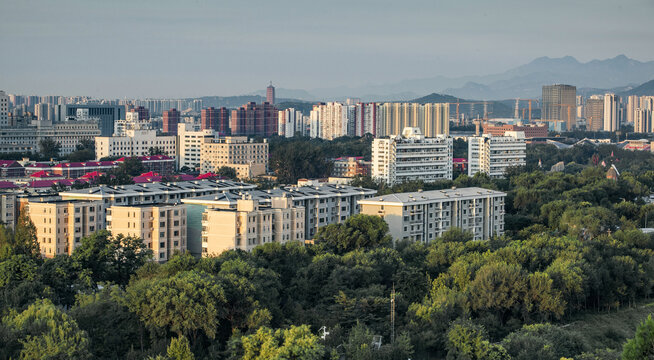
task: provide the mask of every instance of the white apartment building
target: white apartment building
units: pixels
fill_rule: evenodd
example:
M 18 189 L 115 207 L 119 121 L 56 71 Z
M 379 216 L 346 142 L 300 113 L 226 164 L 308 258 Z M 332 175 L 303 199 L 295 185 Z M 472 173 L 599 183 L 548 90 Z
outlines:
M 503 177 L 507 168 L 513 166 L 524 166 L 526 163 L 526 145 L 524 132 L 520 131 L 506 131 L 504 136 L 493 136 L 489 134 L 485 134 L 482 136 L 468 138 L 468 175 L 472 176 L 478 172 L 486 173 L 493 178 L 499 178 Z
M 293 137 L 296 133 L 300 133 L 302 136 L 306 135 L 306 129 L 305 120 L 303 115 L 301 111 L 296 110 L 293 108 L 289 108 L 284 110 L 279 111 L 278 120 L 278 136 L 284 136 L 287 138 Z
M 149 155 L 149 148 L 160 148 L 166 156 L 175 156 L 176 148 L 176 136 L 157 136 L 156 130 L 146 130 L 134 129 L 132 130 L 125 130 L 125 136 L 95 137 L 95 143 L 96 159 L 113 156 L 125 156 L 132 157 Z
M 125 114 L 126 120 L 116 120 L 114 123 L 114 129 L 113 136 L 122 137 L 127 136 L 127 130 L 152 130 L 152 124 L 150 120 L 140 120 L 138 112 L 134 111 L 130 111 Z
M 61 144 L 60 155 L 66 155 L 76 150 L 76 146 L 83 140 L 93 140 L 100 135 L 100 130 L 96 121 L 66 121 L 52 124 L 54 125 L 39 127 L 35 126 L 10 128 L 6 127 L 0 129 L 0 153 L 25 152 L 35 152 L 39 151 L 39 142 L 44 139 L 50 139 Z
M 635 109 L 633 114 L 634 124 L 634 132 L 639 133 L 648 133 L 653 131 L 652 123 L 652 110 L 648 109 L 640 108 Z
M 380 216 L 386 221 L 394 241 L 403 240 L 417 241 L 427 243 L 432 241 L 451 228 L 456 227 L 472 233 L 475 240 L 485 240 L 497 235 L 502 235 L 504 231 L 504 201 L 505 193 L 481 188 L 466 188 L 394 194 L 376 197 L 359 201 L 362 214 Z
M 106 216 L 107 229 L 114 235 L 135 236 L 142 239 L 147 248 L 153 251 L 153 261 L 166 262 L 176 252 L 186 252 L 187 242 L 186 206 L 181 204 L 154 204 L 152 205 L 118 206 L 113 206 L 107 209 Z
M 176 157 L 178 164 L 178 168 L 188 167 L 190 169 L 199 171 L 202 163 L 202 148 L 206 140 L 218 139 L 218 133 L 212 129 L 208 129 L 197 131 L 194 130 L 193 124 L 187 123 L 180 123 L 178 126 L 176 146 Z
M 453 165 L 453 145 L 452 138 L 444 135 L 439 135 L 433 138 L 425 138 L 422 134 L 420 128 L 408 127 L 403 129 L 402 136 L 394 135 L 387 139 L 374 139 L 372 145 L 372 156 L 371 177 L 391 185 L 413 180 L 421 180 L 427 182 L 452 179 Z
M 605 131 L 614 132 L 620 129 L 621 124 L 620 113 L 620 99 L 618 95 L 612 94 L 605 94 L 604 99 L 604 125 L 603 130 Z

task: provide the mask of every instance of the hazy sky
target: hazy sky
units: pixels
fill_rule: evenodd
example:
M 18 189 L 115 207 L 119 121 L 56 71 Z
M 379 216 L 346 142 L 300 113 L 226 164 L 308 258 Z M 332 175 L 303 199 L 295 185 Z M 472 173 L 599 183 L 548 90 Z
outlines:
M 609 58 L 621 54 L 643 61 L 654 59 L 653 0 L 606 0 L 584 1 L 562 0 L 459 0 L 441 1 L 333 0 L 327 1 L 297 0 L 190 0 L 0 0 L 0 88 L 10 93 L 28 94 L 85 95 L 104 97 L 186 97 L 206 95 L 237 95 L 263 89 L 271 79 L 278 88 L 303 89 L 385 83 L 406 79 L 436 76 L 481 75 L 503 71 L 542 56 L 558 57 L 570 54 L 581 61 Z

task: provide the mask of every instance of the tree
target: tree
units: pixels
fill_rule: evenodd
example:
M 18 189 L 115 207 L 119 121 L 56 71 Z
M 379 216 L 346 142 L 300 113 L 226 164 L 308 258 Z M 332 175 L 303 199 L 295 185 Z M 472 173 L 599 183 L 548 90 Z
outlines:
M 80 329 L 74 320 L 54 306 L 48 299 L 37 301 L 20 314 L 12 314 L 4 319 L 4 324 L 14 333 L 16 339 L 21 343 L 19 354 L 21 359 L 90 359 L 91 355 L 89 351 L 89 340 L 86 333 Z
M 623 347 L 622 360 L 631 360 L 654 359 L 654 322 L 651 315 L 651 313 L 644 322 L 640 324 L 636 331 L 634 338 L 628 340 Z
M 187 338 L 182 336 L 175 338 L 171 339 L 170 344 L 167 349 L 167 355 L 169 359 L 174 360 L 194 360 L 195 357 L 190 348 L 189 342 Z
M 318 178 L 328 176 L 331 170 L 331 164 L 326 161 L 325 154 L 320 151 L 320 149 L 307 142 L 294 142 L 290 143 L 286 143 L 271 151 L 270 167 L 276 174 L 280 182 L 289 184 L 296 183 L 299 178 Z
M 502 340 L 502 345 L 507 351 L 513 360 L 528 360 L 532 359 L 553 360 L 558 360 L 564 357 L 574 357 L 583 352 L 584 348 L 582 339 L 576 334 L 556 326 L 549 324 L 537 324 L 533 325 L 526 325 L 521 329 L 512 333 Z
M 233 167 L 223 166 L 221 167 L 220 167 L 216 173 L 220 176 L 223 177 L 234 180 L 237 179 L 237 175 L 236 171 Z
M 117 175 L 121 173 L 132 177 L 137 176 L 141 174 L 145 171 L 145 167 L 143 166 L 142 162 L 139 158 L 135 157 L 129 157 L 119 164 L 119 165 L 114 171 L 114 175 Z
M 166 155 L 162 148 L 158 147 L 150 147 L 148 150 L 148 155 L 151 156 L 162 155 Z
M 36 228 L 30 218 L 26 209 L 22 209 L 18 218 L 15 231 L 13 232 L 1 225 L 2 229 L 0 231 L 4 234 L 0 239 L 0 247 L 5 248 L 2 253 L 9 251 L 14 254 L 24 254 L 36 258 L 40 258 L 40 251 L 36 233 Z
M 508 360 L 510 358 L 503 346 L 492 344 L 487 340 L 487 336 L 483 327 L 474 324 L 469 320 L 457 320 L 452 325 L 447 333 L 448 343 L 447 347 L 448 351 L 447 360 Z
M 316 335 L 312 334 L 308 325 L 303 325 L 299 326 L 292 326 L 288 329 L 278 329 L 274 331 L 270 328 L 264 327 L 259 328 L 256 333 L 246 336 L 242 338 L 243 355 L 242 360 L 266 360 L 301 359 L 314 360 L 321 359 L 325 353 L 325 349 Z
M 388 225 L 381 217 L 361 214 L 357 214 L 348 218 L 344 224 L 330 224 L 319 229 L 315 239 L 315 243 L 327 250 L 342 254 L 353 250 L 362 249 L 372 249 L 390 245 L 392 241 L 391 237 L 388 233 L 389 230 Z
M 61 150 L 61 144 L 50 138 L 45 138 L 39 141 L 39 146 L 40 152 L 42 157 L 48 159 L 53 159 L 58 158 Z

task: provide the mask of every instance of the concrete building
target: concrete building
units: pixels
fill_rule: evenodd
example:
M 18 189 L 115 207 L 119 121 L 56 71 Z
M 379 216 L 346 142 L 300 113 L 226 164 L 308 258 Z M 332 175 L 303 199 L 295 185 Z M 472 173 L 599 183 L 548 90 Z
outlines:
M 482 124 L 483 134 L 489 134 L 495 136 L 504 136 L 507 131 L 521 131 L 525 133 L 525 138 L 537 138 L 541 137 L 543 138 L 548 136 L 548 130 L 547 126 L 540 126 L 531 124 L 523 125 L 499 124 L 495 124 L 484 122 Z
M 67 104 L 65 105 L 55 105 L 55 114 L 59 115 L 54 117 L 56 122 L 62 122 L 69 118 L 77 118 L 78 110 L 83 109 L 88 111 L 86 113 L 89 118 L 98 118 L 98 127 L 100 131 L 100 136 L 108 137 L 113 135 L 114 127 L 114 123 L 116 120 L 125 119 L 125 107 L 123 106 L 98 104 Z
M 27 152 L 38 152 L 40 140 L 50 139 L 61 144 L 60 155 L 66 155 L 76 150 L 76 146 L 83 140 L 92 140 L 101 134 L 96 121 L 68 121 L 41 127 L 35 126 L 4 128 L 0 128 L 0 153 Z
M 333 160 L 332 177 L 345 178 L 352 178 L 358 176 L 369 176 L 372 166 L 372 162 L 363 160 L 363 157 L 341 157 Z
M 524 133 L 522 132 L 509 131 L 503 136 L 494 136 L 486 134 L 482 136 L 468 138 L 468 175 L 472 176 L 478 172 L 486 173 L 493 178 L 499 178 L 504 177 L 505 172 L 508 167 L 517 166 L 524 166 L 526 163 L 526 145 Z
M 191 206 L 207 207 L 202 214 L 201 246 L 197 255 L 205 257 L 218 255 L 224 251 L 236 249 L 251 251 L 254 247 L 268 243 L 275 242 L 283 244 L 292 241 L 305 241 L 305 209 L 300 206 L 294 206 L 291 198 L 284 196 L 266 198 L 250 194 L 244 194 L 224 193 L 214 197 L 192 198 L 183 201 Z
M 8 127 L 9 125 L 8 109 L 9 103 L 9 97 L 4 91 L 0 91 L 0 128 Z
M 272 81 L 268 87 L 267 86 L 266 93 L 266 102 L 274 106 L 276 98 L 275 97 L 275 88 L 272 84 Z
M 375 103 L 358 103 L 354 106 L 356 107 L 355 115 L 356 113 L 355 126 L 355 136 L 363 136 L 366 134 L 371 134 L 376 137 L 377 131 L 377 121 L 379 110 L 379 104 Z
M 336 102 L 328 102 L 314 105 L 313 111 L 317 112 L 320 129 L 320 138 L 329 140 L 348 135 L 348 124 L 354 124 L 355 119 L 353 111 L 355 107 L 346 105 Z
M 231 112 L 230 125 L 231 134 L 235 136 L 256 136 L 269 137 L 278 132 L 278 111 L 271 103 L 256 104 L 255 102 L 251 102 Z
M 151 205 L 115 206 L 108 208 L 106 214 L 106 228 L 114 235 L 135 236 L 142 239 L 148 248 L 153 251 L 153 261 L 166 262 L 176 252 L 185 252 L 187 248 L 187 223 L 186 206 L 182 204 L 155 204 Z
M 390 185 L 415 180 L 421 180 L 427 182 L 433 182 L 439 180 L 452 180 L 452 173 L 453 143 L 451 137 L 440 135 L 434 138 L 427 138 L 422 135 L 419 128 L 405 128 L 401 136 L 395 135 L 387 139 L 374 139 L 372 145 L 372 156 L 371 175 L 373 179 L 382 181 Z
M 30 218 L 35 225 L 37 238 L 42 256 L 50 258 L 59 255 L 71 255 L 80 244 L 82 238 L 104 228 L 105 212 L 101 201 L 71 201 L 61 200 L 55 201 L 51 200 L 45 201 L 29 200 L 26 207 Z
M 226 135 L 230 134 L 229 123 L 229 111 L 226 107 L 217 108 L 209 107 L 201 110 L 201 130 L 214 130 L 221 134 Z
M 248 141 L 247 137 L 226 137 L 217 139 L 206 139 L 201 148 L 201 172 L 215 172 L 221 167 L 225 166 L 235 168 L 238 178 L 246 179 L 255 177 L 266 173 L 268 164 L 268 144 L 265 140 L 261 143 L 256 143 Z
M 553 85 L 546 85 L 542 87 L 542 100 L 543 98 L 541 118 L 544 121 L 554 122 L 554 129 L 558 131 L 566 130 L 570 131 L 576 127 L 576 116 L 577 112 L 576 97 L 576 87 L 570 85 L 557 84 Z
M 152 122 L 148 119 L 141 118 L 138 111 L 133 110 L 126 113 L 126 119 L 122 120 L 116 120 L 114 123 L 114 131 L 113 136 L 120 137 L 126 136 L 128 130 L 153 130 Z M 148 109 L 143 109 L 146 114 Z
M 604 98 L 596 95 L 592 95 L 586 102 L 585 107 L 585 113 L 587 126 L 587 130 L 592 131 L 602 131 L 604 127 Z
M 149 148 L 159 148 L 166 155 L 171 156 L 175 156 L 176 150 L 176 136 L 158 136 L 156 130 L 125 130 L 125 136 L 95 137 L 95 149 L 96 159 L 101 159 L 105 157 L 122 156 L 132 157 L 149 155 Z
M 304 117 L 301 111 L 296 110 L 293 108 L 289 108 L 284 110 L 279 111 L 278 116 L 278 135 L 288 138 L 294 137 L 296 133 L 300 133 L 302 136 L 306 135 L 306 128 L 305 124 Z
M 634 132 L 639 133 L 649 133 L 653 131 L 652 122 L 652 111 L 648 109 L 642 109 L 638 108 L 634 110 Z
M 621 124 L 620 111 L 620 99 L 618 95 L 612 94 L 605 94 L 604 99 L 604 109 L 603 113 L 604 117 L 604 122 L 603 131 L 614 132 L 620 129 Z
M 202 131 L 194 131 L 192 125 L 187 123 L 178 124 L 178 126 L 176 145 L 176 158 L 178 162 L 178 168 L 186 167 L 195 171 L 200 171 L 202 160 L 202 149 L 205 141 L 210 141 L 218 138 L 218 132 L 211 128 L 200 130 Z
M 486 189 L 473 187 L 467 188 L 392 194 L 359 201 L 362 214 L 380 216 L 386 221 L 394 241 L 405 240 L 428 243 L 441 236 L 447 231 L 454 227 L 471 232 L 475 240 L 487 240 L 494 236 L 501 236 L 504 231 L 504 201 L 505 193 Z
M 18 215 L 17 201 L 16 194 L 11 192 L 0 192 L 0 223 L 11 229 L 15 229 L 16 222 Z
M 426 104 L 412 103 L 384 103 L 379 106 L 377 119 L 375 122 L 376 131 L 374 136 L 382 137 L 400 133 L 406 127 L 415 127 L 419 128 L 424 136 L 429 137 L 436 137 L 439 135 L 449 135 L 449 103 L 430 103 Z

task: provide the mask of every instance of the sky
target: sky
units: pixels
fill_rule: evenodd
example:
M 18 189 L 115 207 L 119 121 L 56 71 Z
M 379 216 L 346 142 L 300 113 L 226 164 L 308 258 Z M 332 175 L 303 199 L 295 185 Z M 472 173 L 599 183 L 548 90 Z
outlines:
M 294 0 L 0 0 L 0 90 L 16 94 L 61 95 L 86 95 L 105 98 L 226 96 L 245 94 L 265 88 L 270 81 L 280 88 L 306 90 L 344 86 L 352 87 L 436 76 L 486 75 L 505 71 L 542 56 L 559 57 L 570 55 L 583 62 L 614 57 L 620 54 L 642 61 L 654 60 L 654 29 L 651 25 L 654 0 L 595 1 L 547 0 L 458 0 L 454 1 L 420 0 L 332 0 L 328 1 Z

